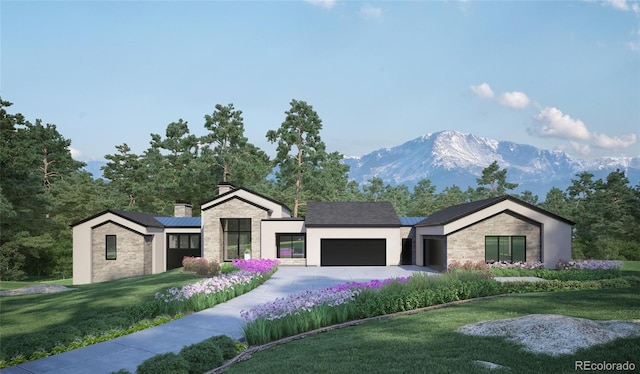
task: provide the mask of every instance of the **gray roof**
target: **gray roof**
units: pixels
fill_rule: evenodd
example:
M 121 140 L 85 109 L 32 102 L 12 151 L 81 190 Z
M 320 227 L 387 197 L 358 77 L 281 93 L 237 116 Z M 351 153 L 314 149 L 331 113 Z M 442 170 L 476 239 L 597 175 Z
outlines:
M 113 213 L 143 226 L 150 227 L 163 227 L 163 224 L 156 219 L 157 214 L 153 214 L 137 212 L 120 210 L 109 210 Z
M 415 225 L 418 226 L 437 226 L 447 224 L 488 207 L 502 201 L 509 200 L 517 203 L 546 215 L 573 225 L 575 223 L 571 221 L 559 216 L 509 195 L 502 195 L 504 196 L 495 197 L 452 206 L 433 213 L 425 219 Z
M 401 226 L 399 218 L 396 214 L 392 204 L 388 202 L 308 202 L 306 208 L 305 226 L 310 227 L 396 227 Z
M 201 217 L 155 217 L 155 219 L 161 223 L 164 227 L 185 228 L 193 227 L 197 228 L 201 227 Z
M 71 224 L 72 227 L 88 221 L 105 214 L 111 213 L 143 226 L 148 227 L 164 228 L 165 227 L 176 227 L 180 228 L 193 227 L 200 227 L 201 217 L 182 217 L 160 216 L 156 214 L 119 210 L 111 210 L 111 209 L 99 213 L 82 220 L 75 222 Z
M 423 221 L 426 217 L 406 217 L 401 216 L 399 219 L 402 226 L 412 226 L 418 223 L 419 222 Z

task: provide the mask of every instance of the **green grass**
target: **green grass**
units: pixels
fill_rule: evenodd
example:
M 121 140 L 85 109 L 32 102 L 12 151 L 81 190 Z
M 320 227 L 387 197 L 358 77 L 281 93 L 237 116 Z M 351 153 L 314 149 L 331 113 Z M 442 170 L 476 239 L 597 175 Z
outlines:
M 624 261 L 624 264 L 621 270 L 621 275 L 626 276 L 640 276 L 640 261 Z
M 111 281 L 86 285 L 73 286 L 67 285 L 77 290 L 55 293 L 12 296 L 5 296 L 0 299 L 2 306 L 0 316 L 0 341 L 13 336 L 26 336 L 36 334 L 46 334 L 51 328 L 68 325 L 72 326 L 82 321 L 92 320 L 99 321 L 106 316 L 120 311 L 128 306 L 153 299 L 156 292 L 161 292 L 172 286 L 181 286 L 196 281 L 193 275 L 182 273 L 180 269 L 175 269 L 165 273 Z M 25 284 L 17 285 L 13 282 L 2 282 L 2 287 L 25 286 Z
M 536 313 L 565 315 L 593 319 L 616 319 L 627 320 L 640 318 L 640 293 L 637 287 L 591 291 L 577 291 L 528 294 L 474 302 L 457 306 L 363 324 L 312 336 L 253 354 L 251 359 L 233 365 L 227 373 L 273 372 L 348 373 L 354 372 L 385 373 L 485 373 L 490 371 L 473 364 L 474 360 L 488 361 L 510 367 L 510 373 L 575 373 L 575 360 L 588 360 L 596 362 L 635 362 L 637 368 L 640 364 L 640 338 L 629 338 L 579 351 L 575 354 L 555 357 L 525 352 L 520 346 L 497 337 L 471 337 L 454 332 L 461 325 L 482 321 L 517 317 Z
M 68 279 L 63 279 L 43 281 L 0 281 L 0 291 L 12 290 L 15 289 L 32 286 L 46 284 L 53 284 L 66 286 L 70 287 L 72 284 L 72 278 L 66 278 Z

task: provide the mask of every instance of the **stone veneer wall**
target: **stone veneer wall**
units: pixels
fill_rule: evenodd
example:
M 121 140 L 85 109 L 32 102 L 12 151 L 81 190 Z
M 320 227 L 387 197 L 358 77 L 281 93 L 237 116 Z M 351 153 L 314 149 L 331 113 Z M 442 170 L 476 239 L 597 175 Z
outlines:
M 485 261 L 485 236 L 526 236 L 526 258 L 527 262 L 540 261 L 541 241 L 540 233 L 542 232 L 540 226 L 511 214 L 504 212 L 447 236 L 447 265 L 453 260 L 462 261 Z
M 150 269 L 151 261 L 150 246 L 149 248 L 149 260 L 146 254 L 147 248 L 144 241 L 144 236 L 121 227 L 112 223 L 107 223 L 92 229 L 92 282 L 99 282 L 146 274 L 146 261 Z M 106 235 L 116 235 L 116 260 L 106 260 Z
M 268 212 L 257 207 L 237 199 L 232 199 L 214 207 L 201 212 L 203 231 L 203 237 L 204 259 L 213 260 L 224 261 L 223 244 L 223 234 L 220 219 L 225 218 L 251 218 L 251 258 L 260 258 L 260 231 L 261 219 L 268 218 Z M 244 254 L 240 253 L 241 259 Z
M 143 261 L 144 267 L 144 274 L 152 274 L 152 264 L 153 242 L 153 235 L 144 235 L 144 257 Z

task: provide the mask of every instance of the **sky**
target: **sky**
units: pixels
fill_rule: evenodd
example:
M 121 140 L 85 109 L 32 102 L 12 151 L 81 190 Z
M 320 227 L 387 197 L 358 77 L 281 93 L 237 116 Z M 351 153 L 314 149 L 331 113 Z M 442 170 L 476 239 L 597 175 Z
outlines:
M 230 104 L 243 112 L 246 138 L 272 156 L 276 146 L 266 141 L 266 131 L 279 128 L 292 99 L 307 101 L 323 120 L 321 135 L 329 150 L 355 156 L 404 143 L 422 135 L 450 129 L 498 140 L 507 140 L 552 150 L 562 150 L 578 158 L 640 156 L 640 0 L 580 1 L 358 1 L 325 0 L 295 1 L 0 1 L 0 96 L 14 104 L 7 112 L 23 114 L 28 120 L 54 124 L 63 136 L 70 140 L 73 157 L 81 161 L 102 160 L 124 142 L 140 155 L 148 148 L 152 133 L 164 135 L 167 125 L 180 119 L 187 121 L 192 134 L 205 135 L 204 116 L 213 113 L 216 104 Z

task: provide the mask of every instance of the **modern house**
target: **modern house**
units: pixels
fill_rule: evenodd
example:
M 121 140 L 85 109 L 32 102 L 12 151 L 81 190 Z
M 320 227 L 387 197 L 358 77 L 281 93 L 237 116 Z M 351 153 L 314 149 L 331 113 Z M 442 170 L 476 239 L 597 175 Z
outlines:
M 559 259 L 571 259 L 571 221 L 509 196 L 498 197 L 450 207 L 426 217 L 399 217 L 389 202 L 307 202 L 306 218 L 291 217 L 290 209 L 283 204 L 251 190 L 222 183 L 216 197 L 201 204 L 201 217 L 191 217 L 191 205 L 176 203 L 173 217 L 115 210 L 107 210 L 73 224 L 73 284 L 83 284 L 139 275 L 160 273 L 180 266 L 183 256 L 200 256 L 221 262 L 243 257 L 279 259 L 282 265 L 315 266 L 388 266 L 413 264 L 443 270 L 452 261 L 543 261 L 546 267 L 554 267 Z

